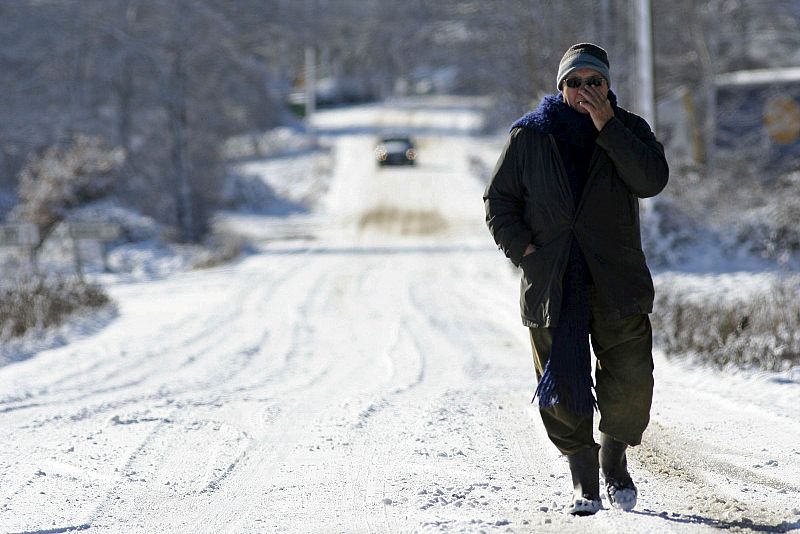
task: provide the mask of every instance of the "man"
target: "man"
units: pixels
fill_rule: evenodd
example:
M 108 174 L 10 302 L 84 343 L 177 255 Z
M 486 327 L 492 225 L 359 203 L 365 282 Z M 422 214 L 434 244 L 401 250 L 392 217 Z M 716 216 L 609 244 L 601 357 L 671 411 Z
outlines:
M 498 246 L 521 271 L 521 311 L 523 324 L 529 328 L 537 379 L 540 413 L 549 438 L 568 459 L 575 493 L 569 512 L 575 515 L 591 515 L 601 509 L 598 470 L 602 471 L 609 502 L 615 507 L 630 511 L 636 504 L 637 490 L 627 470 L 626 449 L 639 444 L 649 419 L 653 387 L 652 332 L 648 314 L 652 311 L 654 288 L 641 246 L 638 199 L 656 195 L 667 185 L 668 168 L 663 149 L 645 120 L 617 106 L 615 95 L 609 89 L 611 80 L 606 50 L 588 42 L 571 46 L 560 61 L 556 82 L 559 92 L 545 97 L 534 111 L 517 120 L 484 194 L 487 224 Z M 599 445 L 593 440 L 593 409 L 600 410 Z M 594 389 L 596 400 L 592 394 L 590 340 L 597 360 Z

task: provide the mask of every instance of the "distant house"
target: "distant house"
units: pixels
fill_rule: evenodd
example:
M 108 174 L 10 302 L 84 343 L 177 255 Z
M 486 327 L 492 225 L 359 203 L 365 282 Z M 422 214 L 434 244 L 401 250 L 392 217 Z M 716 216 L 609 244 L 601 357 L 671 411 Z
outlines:
M 715 144 L 718 156 L 734 163 L 739 163 L 754 167 L 782 171 L 800 169 L 800 68 L 783 68 L 740 71 L 721 74 L 716 77 L 717 105 Z
M 716 164 L 734 168 L 744 166 L 749 169 L 763 169 L 778 172 L 800 169 L 800 68 L 784 68 L 741 71 L 720 74 L 715 77 L 716 99 L 716 112 L 713 135 L 709 137 L 713 142 L 712 148 L 704 146 L 703 122 L 694 110 L 695 95 L 684 85 L 659 99 L 657 106 L 658 136 L 663 140 L 671 163 L 678 167 L 683 164 L 696 165 L 704 161 L 709 148 L 714 152 Z

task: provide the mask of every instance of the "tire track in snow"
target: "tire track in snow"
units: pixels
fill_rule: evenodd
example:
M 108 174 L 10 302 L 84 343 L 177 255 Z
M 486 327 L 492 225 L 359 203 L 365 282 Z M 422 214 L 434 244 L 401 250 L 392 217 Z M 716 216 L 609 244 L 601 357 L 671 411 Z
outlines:
M 247 433 L 225 422 L 192 418 L 183 421 L 179 418 L 184 414 L 185 406 L 178 405 L 152 429 L 135 449 L 130 453 L 115 482 L 90 515 L 88 524 L 113 528 L 123 516 L 125 521 L 136 522 L 138 516 L 149 516 L 165 505 L 170 506 L 163 499 L 173 502 L 176 498 L 191 502 L 201 496 L 215 491 L 235 470 L 246 455 L 246 450 L 253 439 Z M 184 464 L 178 470 L 172 463 L 177 457 L 182 460 L 180 452 L 187 441 L 187 432 L 196 431 L 209 426 L 209 436 L 213 437 L 219 434 L 221 426 L 227 429 L 224 443 L 203 442 L 207 456 L 202 457 L 204 464 Z M 165 488 L 159 476 L 166 469 L 173 483 Z M 140 424 L 146 420 L 134 420 L 122 424 Z M 161 531 L 169 531 L 165 524 Z M 228 443 L 231 435 L 234 443 Z M 133 501 L 133 505 L 122 503 Z M 216 458 L 221 452 L 224 457 Z
M 747 492 L 739 492 L 739 497 L 732 495 L 734 488 L 754 484 L 762 487 L 753 491 L 764 491 L 763 485 L 774 490 L 794 493 L 796 497 L 800 496 L 800 487 L 746 472 L 739 467 L 710 457 L 702 448 L 657 422 L 651 422 L 641 447 L 633 450 L 631 456 L 633 468 L 645 470 L 648 474 L 644 476 L 648 493 L 653 492 L 648 506 L 668 508 L 672 512 L 661 512 L 657 514 L 672 521 L 702 525 L 738 532 L 787 532 L 800 528 L 800 522 L 794 517 L 790 505 L 781 510 L 775 507 L 776 494 L 760 503 L 748 497 Z M 649 508 L 644 508 L 642 512 L 657 513 Z M 792 502 L 791 496 L 787 495 L 786 503 Z
M 257 331 L 260 336 L 256 341 L 246 343 L 244 348 L 233 355 L 231 359 L 239 362 L 230 370 L 225 371 L 223 376 L 196 385 L 194 389 L 202 391 L 212 390 L 222 398 L 236 398 L 246 392 L 255 392 L 279 384 L 283 374 L 293 371 L 292 365 L 302 343 L 299 338 L 303 333 L 298 325 L 299 321 L 295 316 L 302 314 L 310 299 L 314 297 L 315 291 L 322 282 L 318 280 L 310 283 L 302 266 L 293 265 L 286 270 L 286 275 L 280 279 L 268 282 L 270 290 L 262 294 L 250 295 L 239 312 L 239 319 L 255 317 L 275 318 L 281 314 L 297 327 L 292 329 L 287 340 L 280 339 L 284 325 L 277 319 L 261 321 Z M 304 286 L 309 299 L 297 307 L 272 302 L 278 293 L 290 293 L 295 286 Z M 253 338 L 249 323 L 238 329 L 228 327 L 224 333 L 228 338 L 239 330 Z M 257 360 L 263 367 L 256 369 L 249 368 Z M 288 343 L 288 348 L 280 349 L 282 343 Z M 223 370 L 227 369 L 227 365 L 219 365 Z M 256 305 L 243 307 L 251 303 Z M 243 360 L 236 357 L 244 356 Z
M 328 376 L 315 394 L 322 395 L 334 402 L 348 406 L 343 412 L 334 406 L 331 410 L 333 416 L 349 420 L 348 413 L 354 413 L 355 419 L 344 428 L 350 430 L 338 439 L 345 442 L 351 462 L 349 469 L 338 472 L 343 466 L 338 464 L 331 473 L 327 468 L 324 476 L 348 480 L 349 495 L 345 500 L 343 495 L 331 495 L 328 503 L 335 502 L 339 516 L 354 518 L 338 527 L 345 530 L 352 529 L 355 521 L 361 531 L 375 532 L 395 530 L 375 518 L 375 509 L 368 506 L 372 502 L 366 495 L 375 491 L 363 488 L 373 488 L 382 481 L 375 478 L 374 465 L 384 462 L 376 443 L 369 439 L 364 441 L 368 449 L 363 450 L 356 443 L 357 437 L 369 435 L 369 419 L 389 405 L 392 391 L 404 391 L 420 380 L 416 356 L 408 352 L 411 347 L 408 326 L 402 315 L 393 314 L 393 322 L 386 322 L 381 307 L 388 299 L 396 303 L 402 296 L 395 295 L 396 287 L 387 288 L 385 284 L 386 273 L 394 270 L 383 261 L 376 264 L 368 259 L 357 271 L 358 277 L 350 277 L 341 273 L 332 284 L 326 284 L 327 296 L 320 299 L 320 312 L 333 311 L 331 305 L 339 291 L 346 291 L 348 287 L 336 289 L 337 281 L 344 277 L 352 281 L 348 301 L 338 312 L 349 314 L 347 323 L 361 325 L 359 332 L 355 332 L 346 360 L 339 362 L 335 370 L 340 378 Z M 292 529 L 291 524 L 303 524 L 299 518 L 286 518 L 282 528 Z M 378 338 L 370 334 L 370 324 L 380 324 L 382 329 Z M 379 338 L 391 331 L 394 338 L 384 341 Z M 374 353 L 371 348 L 387 347 Z M 310 483 L 315 486 L 320 483 L 318 479 Z M 331 384 L 336 386 L 329 395 Z M 351 376 L 358 380 L 352 383 Z M 338 528 L 331 523 L 332 530 Z M 377 373 L 383 368 L 385 373 Z
M 373 261 L 362 269 L 357 281 L 358 294 L 369 296 L 359 301 L 360 316 L 367 320 L 373 318 L 388 319 L 381 334 L 390 337 L 383 350 L 378 354 L 358 354 L 365 361 L 363 365 L 376 365 L 378 359 L 384 361 L 383 365 L 388 371 L 376 384 L 377 390 L 358 413 L 357 418 L 353 423 L 356 427 L 363 427 L 373 415 L 391 405 L 391 400 L 394 396 L 408 391 L 418 386 L 424 379 L 426 364 L 426 356 L 413 332 L 413 313 L 405 284 L 387 285 L 384 281 L 390 276 L 397 277 L 404 274 L 403 267 L 396 262 L 387 262 L 384 257 L 377 264 Z M 385 307 L 387 302 L 395 304 L 391 314 L 387 314 Z M 361 322 L 358 318 L 353 322 Z
M 322 413 L 332 412 L 335 417 L 344 416 L 366 396 L 374 399 L 356 413 L 356 424 L 347 427 L 351 431 L 341 438 L 350 444 L 348 457 L 356 460 L 351 471 L 343 471 L 342 475 L 356 482 L 346 485 L 352 488 L 364 488 L 349 496 L 348 502 L 342 502 L 341 496 L 332 496 L 333 501 L 345 505 L 336 507 L 340 513 L 358 518 L 366 528 L 380 531 L 380 527 L 373 521 L 376 501 L 382 506 L 382 480 L 374 474 L 385 457 L 371 436 L 371 426 L 366 423 L 379 412 L 376 402 L 381 403 L 381 408 L 386 407 L 380 399 L 401 397 L 414 389 L 414 384 L 422 381 L 421 374 L 426 367 L 424 363 L 417 365 L 419 355 L 414 353 L 411 333 L 417 325 L 401 314 L 394 314 L 394 324 L 399 325 L 405 319 L 405 333 L 401 333 L 399 326 L 396 341 L 387 343 L 387 349 L 381 356 L 388 354 L 390 358 L 403 357 L 382 378 L 374 383 L 363 378 L 377 378 L 375 371 L 379 368 L 377 355 L 369 351 L 368 347 L 384 345 L 368 338 L 369 332 L 358 333 L 358 337 L 352 341 L 355 351 L 349 351 L 347 359 L 343 361 L 318 383 L 318 387 L 300 391 L 306 397 L 304 405 L 323 398 L 328 405 L 331 401 L 350 404 L 351 408 L 343 412 L 334 405 Z M 357 313 L 359 317 L 367 318 L 376 315 L 378 320 L 382 320 L 378 308 L 387 298 L 396 303 L 399 309 L 406 309 L 402 302 L 407 285 L 400 283 L 377 295 L 374 286 L 368 288 L 360 285 L 357 299 L 350 308 L 344 308 L 342 313 Z M 375 280 L 385 279 L 383 271 L 396 271 L 395 261 L 381 269 L 376 269 L 371 276 L 356 278 L 361 283 L 368 278 Z M 327 291 L 329 295 L 318 300 L 319 307 L 310 303 L 309 318 L 326 309 L 331 293 Z M 303 442 L 308 436 L 308 432 L 298 432 L 296 441 Z M 349 377 L 356 377 L 357 370 L 362 378 L 357 382 L 350 381 Z M 353 316 L 348 316 L 348 324 L 358 320 Z M 358 269 L 373 269 L 368 263 Z M 278 465 L 282 459 L 277 457 L 272 461 Z M 360 449 L 360 443 L 365 443 L 368 449 Z M 309 420 L 308 428 L 316 426 Z M 398 356 L 393 355 L 396 350 L 401 350 Z M 325 287 L 331 290 L 331 284 L 326 283 Z M 391 331 L 396 328 L 390 325 L 387 330 Z M 276 423 L 276 430 L 283 426 Z M 405 346 L 405 350 L 400 349 L 400 345 Z M 370 494 L 375 498 L 365 498 Z M 247 511 L 241 515 L 251 515 Z M 399 286 L 400 294 L 396 294 Z M 361 343 L 368 340 L 368 344 Z
M 183 326 L 190 331 L 188 336 L 181 336 L 182 330 L 177 330 L 178 339 L 157 351 L 147 350 L 142 357 L 130 357 L 125 347 L 129 344 L 124 336 L 118 341 L 120 349 L 116 350 L 117 354 L 126 354 L 125 358 L 105 357 L 91 366 L 90 371 L 113 365 L 117 366 L 94 380 L 83 370 L 68 374 L 58 380 L 53 384 L 61 384 L 74 377 L 81 377 L 82 381 L 59 390 L 52 390 L 52 385 L 40 386 L 40 394 L 26 394 L 26 400 L 44 396 L 55 397 L 52 401 L 32 403 L 15 407 L 4 407 L 3 411 L 11 411 L 28 407 L 43 407 L 77 402 L 107 393 L 115 393 L 144 383 L 149 379 L 164 372 L 162 361 L 156 361 L 160 355 L 176 352 L 180 349 L 185 349 L 199 342 L 210 343 L 196 347 L 192 354 L 200 355 L 217 345 L 225 341 L 225 328 L 229 322 L 241 315 L 241 308 L 237 306 L 221 319 L 217 316 L 218 324 L 209 332 L 207 325 L 213 321 L 196 314 L 206 323 L 197 328 Z M 108 381 L 120 376 L 128 376 L 135 372 L 139 374 L 137 380 L 129 380 L 120 385 L 108 387 Z M 176 330 L 172 327 L 161 331 L 154 339 L 174 340 L 175 336 L 171 334 Z M 65 398 L 60 396 L 74 391 L 83 391 L 78 395 Z M 287 276 L 292 274 L 291 269 L 287 269 L 284 276 L 275 281 L 279 283 Z M 80 342 L 73 352 L 76 358 L 81 347 Z M 96 384 L 104 386 L 84 392 Z M 209 334 L 216 334 L 218 338 L 209 340 Z M 66 358 L 71 358 L 73 354 L 68 354 Z M 150 366 L 142 365 L 150 362 Z M 120 361 L 125 362 L 119 367 Z M 112 348 L 110 352 L 116 351 Z
M 510 381 L 507 385 L 517 387 L 524 378 L 517 371 L 510 372 L 509 365 L 516 370 L 520 360 L 530 350 L 527 345 L 520 347 L 519 340 L 524 338 L 520 335 L 525 329 L 516 323 L 500 325 L 493 316 L 487 316 L 481 310 L 482 304 L 468 286 L 461 291 L 460 284 L 435 283 L 431 284 L 415 281 L 410 286 L 411 301 L 418 313 L 426 315 L 429 323 L 440 333 L 442 338 L 467 357 L 461 359 L 463 373 L 471 380 L 481 382 Z M 533 368 L 531 364 L 529 376 L 533 376 Z M 461 310 L 457 314 L 453 310 Z M 527 357 L 526 362 L 532 361 Z
M 103 412 L 116 409 L 126 405 L 140 403 L 143 399 L 150 400 L 162 400 L 165 394 L 161 392 L 155 395 L 141 395 L 121 401 L 102 403 L 98 406 L 82 408 L 80 412 L 67 417 L 54 416 L 53 420 L 65 419 L 72 422 L 97 416 Z M 160 426 L 149 434 L 138 448 L 131 455 L 128 459 L 126 465 L 131 465 L 140 456 L 142 452 L 155 438 L 161 427 Z M 97 392 L 95 391 L 81 396 L 77 399 L 70 399 L 73 401 L 88 398 Z M 217 485 L 231 473 L 229 469 L 223 476 L 216 479 Z M 102 513 L 102 505 L 92 516 L 97 517 Z M 196 384 L 194 388 L 190 387 L 176 393 L 182 393 L 194 389 L 198 389 Z M 62 404 L 64 401 L 53 400 L 50 404 Z M 115 490 L 112 488 L 106 498 L 111 498 Z M 235 312 L 228 315 L 231 317 L 239 316 L 242 314 Z M 235 375 L 231 374 L 225 378 L 228 380 Z M 214 487 L 214 480 L 212 480 L 209 487 Z M 277 289 L 281 285 L 277 284 L 273 288 Z M 172 414 L 179 413 L 176 409 Z M 207 384 L 200 384 L 201 387 Z M 291 272 L 291 267 L 287 272 Z M 236 465 L 236 462 L 230 465 Z
M 241 471 L 247 469 L 243 467 L 252 458 L 259 445 L 260 438 L 251 436 L 247 444 L 220 475 L 210 480 L 200 493 L 213 498 L 216 493 L 227 491 L 231 483 L 241 483 Z M 277 368 L 278 375 L 267 378 L 274 379 L 293 370 L 293 364 L 297 354 L 294 354 L 303 343 L 300 330 L 294 328 L 288 351 L 281 360 L 284 364 Z M 310 300 L 314 299 L 316 295 L 314 289 L 323 283 L 324 275 L 315 281 L 306 295 L 305 303 L 298 308 L 297 317 L 303 317 L 305 308 Z M 223 385 L 228 386 L 230 381 L 241 373 L 237 372 L 230 374 L 223 379 L 201 385 L 198 389 L 208 388 L 211 392 Z M 308 284 L 307 275 L 303 271 L 295 268 L 293 272 L 297 278 L 301 278 L 304 284 Z M 268 382 L 264 381 L 248 385 L 247 390 L 256 391 Z M 274 286 L 276 290 L 285 291 L 289 280 L 284 280 L 283 284 Z M 271 301 L 271 298 L 261 300 L 267 307 Z M 244 475 L 252 480 L 259 481 L 251 475 Z M 241 393 L 242 387 L 234 388 L 237 393 Z M 266 429 L 262 428 L 260 433 L 265 434 Z M 240 501 L 242 496 L 238 495 L 236 501 Z M 275 291 L 271 291 L 270 297 L 274 296 Z M 235 399 L 235 395 L 230 395 L 231 399 Z M 245 486 L 253 486 L 252 483 Z M 298 324 L 299 319 L 294 322 Z
M 319 306 L 320 294 L 331 276 L 331 272 L 316 273 L 314 280 L 308 281 L 307 275 L 299 276 L 304 296 L 300 303 L 293 303 L 286 308 L 279 305 L 272 307 L 273 316 L 276 309 L 289 318 L 289 333 L 284 346 L 278 350 L 281 364 L 277 366 L 273 364 L 269 369 L 260 370 L 261 378 L 252 381 L 252 375 L 247 376 L 247 383 L 235 386 L 227 385 L 234 377 L 229 377 L 218 385 L 226 384 L 225 393 L 229 395 L 268 390 L 272 397 L 290 395 L 299 390 L 305 390 L 324 378 L 329 371 L 331 361 L 325 361 L 312 371 L 316 352 L 307 348 L 314 346 L 315 328 L 311 310 Z M 270 350 L 284 342 L 273 337 L 269 354 L 260 354 L 274 359 L 275 353 Z M 303 381 L 296 383 L 292 381 L 292 376 L 303 376 Z M 270 310 L 270 300 L 264 300 L 264 308 Z M 291 293 L 284 284 L 280 291 Z M 235 376 L 242 376 L 241 369 Z M 213 383 L 203 387 L 214 387 Z M 263 343 L 259 349 L 267 346 Z M 272 325 L 274 327 L 287 325 Z M 250 311 L 250 314 L 258 312 Z
M 407 387 L 387 391 L 379 410 L 370 410 L 369 419 L 362 417 L 349 441 L 364 445 L 354 447 L 353 456 L 357 460 L 349 486 L 354 488 L 351 498 L 354 506 L 361 505 L 365 518 L 379 512 L 388 524 L 405 524 L 392 511 L 395 501 L 386 495 L 387 478 L 391 479 L 394 473 L 387 473 L 383 465 L 397 465 L 398 459 L 388 442 L 382 440 L 387 429 L 397 428 L 412 429 L 411 434 L 423 439 L 428 433 L 417 412 L 433 402 L 444 400 L 446 406 L 451 405 L 462 396 L 469 398 L 474 394 L 475 373 L 454 374 L 448 363 L 454 364 L 471 359 L 470 353 L 481 352 L 472 340 L 454 342 L 453 330 L 436 321 L 441 308 L 448 308 L 447 317 L 457 321 L 461 314 L 471 312 L 475 306 L 452 307 L 453 298 L 443 299 L 440 293 L 429 288 L 437 286 L 436 281 L 425 283 L 417 281 L 430 278 L 417 273 L 401 280 L 398 285 L 405 287 L 406 299 L 398 308 L 409 311 L 399 320 L 398 341 L 406 335 L 410 338 L 399 366 L 411 360 L 410 354 L 419 353 L 422 364 L 417 379 L 409 382 Z M 439 412 L 433 412 L 429 424 L 442 424 L 440 417 L 459 428 L 468 409 L 454 410 L 441 407 Z M 487 434 L 491 444 L 486 448 L 491 450 L 505 439 L 502 434 L 497 431 Z M 465 433 L 462 447 L 471 450 L 471 434 Z M 431 365 L 428 353 L 437 354 L 437 365 Z M 375 502 L 389 502 L 376 511 Z M 433 457 L 449 457 L 449 453 L 438 452 Z M 465 325 L 460 323 L 453 328 L 461 333 Z M 462 458 L 460 450 L 452 453 L 454 458 Z M 496 519 L 498 527 L 506 524 L 503 519 Z
M 144 384 L 153 377 L 160 377 L 164 371 L 162 363 L 154 361 L 157 356 L 175 351 L 180 358 L 179 350 L 194 349 L 182 354 L 184 362 L 191 359 L 195 360 L 204 354 L 215 354 L 213 349 L 230 345 L 229 333 L 230 323 L 243 316 L 242 312 L 243 298 L 237 297 L 234 301 L 236 306 L 222 317 L 216 316 L 219 321 L 210 331 L 202 327 L 192 332 L 190 336 L 183 337 L 164 348 L 157 351 L 149 351 L 141 358 L 134 358 L 132 362 L 117 368 L 88 385 L 106 383 L 109 379 L 127 374 L 136 369 L 141 371 L 143 362 L 150 360 L 155 364 L 146 369 L 137 379 L 113 386 L 97 388 L 75 396 L 56 396 L 55 394 L 83 390 L 88 384 L 77 384 L 61 391 L 51 392 L 45 386 L 45 390 L 53 400 L 2 408 L 5 412 L 19 409 L 69 405 L 104 395 L 118 398 L 118 393 Z M 98 415 L 111 409 L 141 401 L 145 401 L 179 395 L 195 390 L 205 390 L 210 384 L 206 382 L 194 386 L 190 385 L 167 392 L 163 389 L 163 385 L 158 387 L 158 393 L 140 393 L 115 402 L 100 402 L 93 412 Z M 265 298 L 295 273 L 289 268 L 272 284 L 261 284 L 255 287 L 268 288 L 265 294 L 253 294 L 250 286 L 242 289 L 239 294 L 247 296 L 249 292 L 252 298 Z M 77 412 L 70 414 L 57 414 L 45 420 L 82 419 L 87 417 L 85 405 Z M 252 346 L 235 354 L 252 353 Z M 116 358 L 107 358 L 108 365 L 112 365 Z M 213 323 L 205 317 L 204 324 Z M 170 374 L 169 379 L 174 380 L 176 374 Z M 203 342 L 199 346 L 191 347 L 199 342 Z M 122 339 L 121 346 L 125 346 L 126 342 Z M 259 343 L 266 341 L 263 336 Z
M 262 488 L 269 483 L 273 473 L 280 468 L 298 444 L 303 443 L 314 429 L 312 425 L 300 428 L 293 424 L 297 413 L 315 405 L 324 406 L 327 389 L 336 386 L 338 375 L 344 370 L 331 367 L 332 362 L 324 347 L 319 347 L 318 336 L 314 326 L 319 310 L 324 309 L 327 300 L 326 295 L 332 275 L 347 259 L 336 259 L 334 270 L 327 265 L 307 269 L 303 281 L 305 291 L 299 292 L 291 288 L 284 288 L 287 295 L 302 296 L 301 302 L 291 302 L 291 309 L 296 311 L 288 325 L 289 336 L 281 351 L 285 364 L 260 384 L 272 387 L 270 393 L 280 401 L 280 413 L 268 428 L 262 428 L 245 451 L 237 466 L 209 496 L 211 500 L 205 508 L 207 512 L 196 522 L 211 531 L 217 528 L 229 528 L 259 514 L 253 513 L 263 495 Z M 257 384 L 250 384 L 249 391 L 257 391 L 252 386 Z M 225 503 L 217 507 L 212 502 Z
M 273 279 L 259 280 L 248 280 L 238 288 L 234 298 L 225 299 L 233 305 L 206 316 L 202 324 L 191 329 L 195 331 L 188 339 L 180 339 L 171 345 L 149 353 L 145 360 L 164 354 L 175 354 L 170 360 L 174 367 L 170 378 L 173 383 L 180 373 L 191 374 L 193 367 L 211 370 L 214 365 L 229 374 L 248 365 L 256 347 L 268 338 L 267 332 L 253 332 L 248 335 L 248 339 L 255 339 L 254 344 L 248 340 L 240 343 L 235 338 L 231 338 L 231 332 L 242 319 L 249 316 L 243 312 L 246 306 L 252 300 L 267 299 L 282 284 L 295 274 L 292 269 L 287 268 Z M 210 378 L 187 383 L 183 388 L 175 388 L 170 394 L 178 395 L 194 390 L 205 390 L 218 378 Z M 163 367 L 157 366 L 140 379 L 142 383 L 164 372 Z M 113 375 L 125 375 L 129 369 L 117 369 Z M 141 365 L 141 361 L 132 363 L 130 367 Z
M 389 513 L 390 498 L 386 496 L 386 475 L 382 467 L 391 465 L 394 461 L 390 437 L 380 434 L 381 430 L 370 424 L 372 419 L 389 408 L 404 409 L 400 400 L 413 395 L 426 378 L 427 359 L 410 317 L 403 316 L 399 318 L 396 337 L 385 356 L 393 363 L 391 373 L 379 401 L 369 404 L 368 408 L 359 413 L 358 420 L 352 427 L 347 441 L 353 444 L 351 457 L 353 461 L 348 472 L 349 485 L 352 489 L 350 501 L 353 511 L 359 514 L 368 532 L 390 532 L 397 531 L 396 523 Z M 374 519 L 376 512 L 381 519 L 379 528 Z
M 351 354 L 347 361 L 339 361 L 337 366 L 332 373 L 326 373 L 316 383 L 317 387 L 309 389 L 304 385 L 298 390 L 287 387 L 281 388 L 280 395 L 290 397 L 298 395 L 309 397 L 304 404 L 322 398 L 330 397 L 328 392 L 332 387 L 337 398 L 352 398 L 342 394 L 341 387 L 351 373 L 350 369 L 359 369 L 366 372 L 366 376 L 374 376 L 374 355 L 370 354 L 357 353 Z M 321 297 L 315 302 L 307 302 L 305 311 L 300 315 L 314 321 L 315 315 L 320 309 L 324 310 L 331 298 Z M 249 472 L 261 473 L 256 477 L 263 481 L 269 479 L 269 473 L 258 467 L 253 468 L 253 462 L 263 462 L 266 458 L 261 452 L 254 452 L 246 463 Z M 368 303 L 381 302 L 382 298 L 365 298 L 361 297 L 355 306 L 360 306 Z M 280 453 L 272 454 L 273 470 L 280 467 L 281 459 Z M 362 477 L 364 481 L 371 480 L 372 476 L 369 471 L 364 470 L 360 471 L 356 470 L 357 476 Z M 246 486 L 247 482 L 243 480 L 234 482 L 235 476 L 229 478 L 225 484 L 229 487 L 236 482 L 242 486 Z M 295 340 L 292 345 L 301 342 L 302 337 L 295 328 L 293 336 Z M 209 523 L 204 519 L 203 524 L 222 524 L 222 518 L 218 516 Z M 299 432 L 289 442 L 303 441 L 303 432 Z M 326 282 L 320 281 L 324 286 L 320 288 L 320 295 L 331 285 Z M 352 506 L 358 506 L 358 501 L 364 502 L 364 498 L 356 498 Z M 374 292 L 361 292 L 369 297 L 375 297 Z M 396 378 L 391 378 L 389 384 L 397 386 Z M 359 513 L 358 517 L 371 517 L 371 514 Z M 345 392 L 353 388 L 355 393 L 360 388 L 345 387 Z M 274 426 L 278 429 L 285 428 L 278 423 Z M 365 315 L 370 315 L 370 309 L 364 311 Z M 419 378 L 413 378 L 410 382 L 419 381 Z M 376 453 L 374 451 L 369 454 L 374 458 Z M 392 372 L 392 377 L 396 377 L 396 370 Z M 224 486 L 218 496 L 225 492 Z M 286 457 L 286 448 L 284 448 L 284 457 Z M 368 269 L 371 267 L 367 266 L 360 269 Z M 303 306 L 293 306 L 298 309 Z M 242 515 L 251 515 L 246 512 Z M 289 353 L 293 350 L 290 346 Z M 282 442 L 285 438 L 279 438 Z M 247 510 L 253 510 L 252 506 Z M 372 304 L 367 305 L 369 309 Z M 288 410 L 289 406 L 284 405 Z
M 133 465 L 137 458 L 141 455 L 148 445 L 168 422 L 160 421 L 153 430 L 147 434 L 129 457 L 121 470 L 121 474 L 118 478 L 115 485 L 108 489 L 105 496 L 89 515 L 86 524 L 92 525 L 96 525 L 100 517 L 104 514 L 105 510 L 112 501 L 112 496 L 116 496 L 117 490 L 124 485 L 123 478 L 126 478 L 126 473 L 130 472 Z M 177 410 L 171 413 L 175 415 Z

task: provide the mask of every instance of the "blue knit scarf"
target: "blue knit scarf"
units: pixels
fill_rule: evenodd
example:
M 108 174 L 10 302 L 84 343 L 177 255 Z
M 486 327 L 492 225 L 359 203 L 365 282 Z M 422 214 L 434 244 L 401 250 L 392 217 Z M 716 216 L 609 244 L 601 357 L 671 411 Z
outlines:
M 570 243 L 569 259 L 562 281 L 562 304 L 557 325 L 552 328 L 552 345 L 550 354 L 532 401 L 538 396 L 540 408 L 549 408 L 561 403 L 572 413 L 590 417 L 597 406 L 592 392 L 591 361 L 589 346 L 590 315 L 589 310 L 589 289 L 591 278 L 585 258 L 574 235 Z M 567 173 L 574 203 L 578 204 L 588 177 L 589 166 L 598 133 L 588 114 L 579 113 L 563 102 L 560 94 L 546 95 L 537 108 L 515 122 L 512 127 L 530 128 L 554 136 Z M 612 107 L 616 108 L 616 96 L 609 91 L 609 97 Z

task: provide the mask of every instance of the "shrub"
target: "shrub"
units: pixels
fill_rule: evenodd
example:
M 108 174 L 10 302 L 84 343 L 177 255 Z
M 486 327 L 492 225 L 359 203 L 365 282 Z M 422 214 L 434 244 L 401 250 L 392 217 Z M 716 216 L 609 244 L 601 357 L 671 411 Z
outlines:
M 782 255 L 790 255 L 800 251 L 800 202 L 795 194 L 788 194 L 777 199 L 770 205 L 753 210 L 733 223 L 736 238 L 739 243 L 746 243 L 748 250 L 763 257 L 780 259 Z
M 745 298 L 732 300 L 716 299 L 712 302 L 702 301 L 668 287 L 661 287 L 657 292 L 652 320 L 657 343 L 663 348 L 668 356 L 690 356 L 719 367 L 731 365 L 741 367 L 755 367 L 776 372 L 800 364 L 800 302 L 797 282 L 783 279 L 776 282 L 765 293 Z
M 191 263 L 190 269 L 202 269 L 211 268 L 225 264 L 239 257 L 247 247 L 242 237 L 228 234 L 224 235 L 219 234 L 215 234 L 207 240 L 205 251 Z
M 0 289 L 0 342 L 22 335 L 31 330 L 38 330 L 60 325 L 73 313 L 102 307 L 110 303 L 110 299 L 101 286 L 83 282 L 73 277 L 24 275 L 13 282 L 4 284 Z

